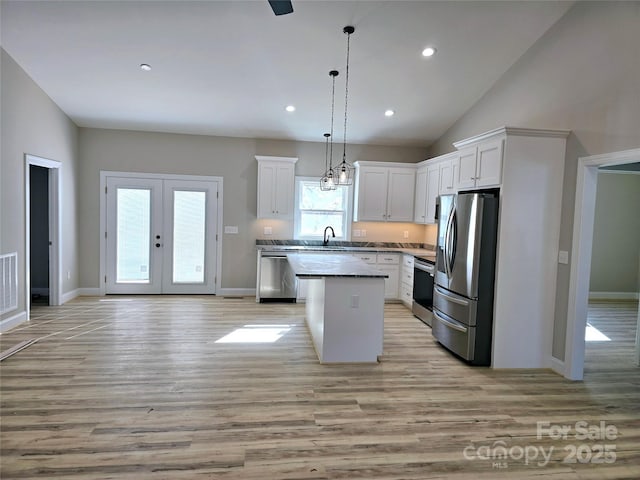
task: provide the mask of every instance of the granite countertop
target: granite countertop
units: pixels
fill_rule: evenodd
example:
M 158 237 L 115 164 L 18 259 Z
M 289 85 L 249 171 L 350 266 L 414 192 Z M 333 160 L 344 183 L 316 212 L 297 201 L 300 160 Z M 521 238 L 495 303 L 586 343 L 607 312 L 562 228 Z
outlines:
M 336 277 L 388 278 L 388 274 L 381 271 L 359 259 L 336 254 L 295 252 L 287 254 L 288 263 L 298 278 Z
M 388 252 L 409 254 L 417 257 L 430 258 L 435 259 L 435 251 L 430 249 L 423 248 L 407 247 L 367 246 L 356 246 L 330 244 L 326 246 L 318 245 L 297 245 L 275 244 L 260 244 L 256 245 L 257 250 L 268 251 L 299 252 L 347 252 L 345 253 L 353 252 L 355 253 L 360 252 L 383 253 Z

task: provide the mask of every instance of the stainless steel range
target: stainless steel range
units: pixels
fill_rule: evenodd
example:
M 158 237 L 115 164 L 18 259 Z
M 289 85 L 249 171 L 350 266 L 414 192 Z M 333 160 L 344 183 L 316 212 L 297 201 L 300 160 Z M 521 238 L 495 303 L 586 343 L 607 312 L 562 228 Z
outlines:
M 435 262 L 433 258 L 429 257 L 414 257 L 414 277 L 413 292 L 412 313 L 419 319 L 431 327 L 432 324 L 432 313 L 434 284 Z

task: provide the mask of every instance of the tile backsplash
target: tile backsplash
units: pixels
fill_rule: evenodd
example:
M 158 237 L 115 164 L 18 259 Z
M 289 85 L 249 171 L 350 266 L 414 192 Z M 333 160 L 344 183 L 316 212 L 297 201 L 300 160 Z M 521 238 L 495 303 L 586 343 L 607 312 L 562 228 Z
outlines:
M 437 225 L 421 225 L 410 223 L 380 222 L 353 222 L 351 228 L 351 241 L 362 242 L 384 242 L 407 243 L 424 243 L 434 245 L 436 241 Z M 293 222 L 281 220 L 261 219 L 256 221 L 254 232 L 256 239 L 273 240 L 282 240 L 293 239 Z

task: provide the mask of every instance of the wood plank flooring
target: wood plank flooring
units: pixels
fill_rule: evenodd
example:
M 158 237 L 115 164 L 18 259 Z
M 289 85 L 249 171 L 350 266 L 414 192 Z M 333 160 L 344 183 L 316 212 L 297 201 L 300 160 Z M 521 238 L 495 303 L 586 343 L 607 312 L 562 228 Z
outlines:
M 613 340 L 605 344 L 588 344 L 585 382 L 570 382 L 550 371 L 497 370 L 469 367 L 434 342 L 430 330 L 400 304 L 385 305 L 385 346 L 381 363 L 373 365 L 320 365 L 304 323 L 304 305 L 256 304 L 253 298 L 235 299 L 201 296 L 79 298 L 61 307 L 35 307 L 31 322 L 0 336 L 0 351 L 33 337 L 40 340 L 1 363 L 0 478 L 5 479 L 315 479 L 515 479 L 547 477 L 561 479 L 640 479 L 640 369 L 632 363 L 637 303 L 593 304 L 591 323 Z M 244 326 L 254 335 L 286 332 L 273 343 L 215 343 L 219 339 Z M 578 420 L 594 428 L 603 422 L 618 429 L 614 439 L 576 439 Z M 567 439 L 555 439 L 545 432 L 538 439 L 536 422 L 571 426 Z

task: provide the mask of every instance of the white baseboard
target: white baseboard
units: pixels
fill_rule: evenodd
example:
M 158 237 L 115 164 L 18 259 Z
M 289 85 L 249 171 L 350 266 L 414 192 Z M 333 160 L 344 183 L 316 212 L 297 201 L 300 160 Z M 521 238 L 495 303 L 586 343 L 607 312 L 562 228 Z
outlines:
M 217 296 L 255 296 L 256 292 L 255 288 L 220 288 L 216 293 Z M 80 288 L 76 290 L 78 292 L 76 296 L 104 296 L 102 293 L 100 288 L 88 288 Z
M 79 289 L 76 289 L 69 292 L 63 293 L 61 299 L 61 304 L 64 304 L 72 300 L 78 296 L 79 296 Z
M 256 296 L 256 288 L 220 288 L 216 293 L 217 296 Z
M 639 296 L 637 292 L 589 292 L 589 300 L 619 300 L 623 301 L 628 300 L 638 300 Z
M 101 290 L 98 286 L 98 288 L 79 288 L 78 291 L 78 295 L 81 296 L 102 296 Z
M 19 313 L 0 321 L 0 333 L 3 333 L 16 326 L 27 321 L 27 314 L 25 310 Z
M 552 356 L 551 357 L 551 364 L 550 366 L 553 371 L 563 376 L 565 375 L 565 365 L 564 361 L 558 359 Z

